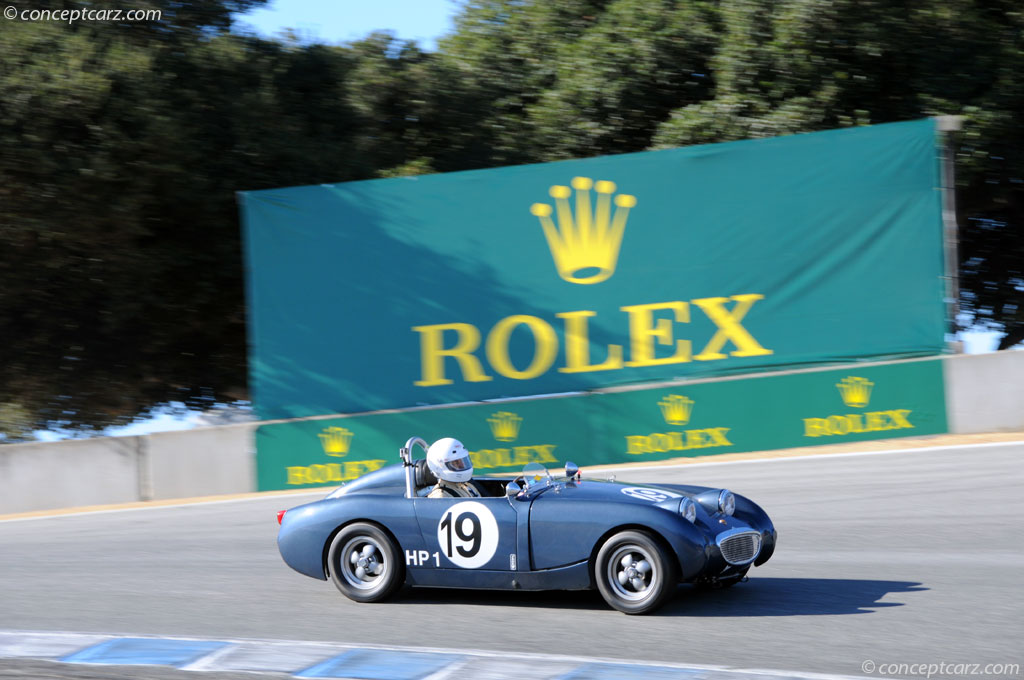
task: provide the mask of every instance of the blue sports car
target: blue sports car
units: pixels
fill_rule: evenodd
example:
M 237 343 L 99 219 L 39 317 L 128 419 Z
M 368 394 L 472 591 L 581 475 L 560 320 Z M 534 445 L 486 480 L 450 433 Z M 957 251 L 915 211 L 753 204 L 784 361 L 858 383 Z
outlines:
M 517 477 L 473 479 L 480 498 L 426 498 L 436 480 L 422 460 L 413 460 L 414 447 L 428 448 L 424 440 L 413 436 L 400 451 L 401 463 L 372 472 L 335 490 L 324 499 L 278 513 L 280 554 L 288 565 L 304 575 L 333 582 L 344 595 L 358 602 L 375 602 L 393 595 L 402 585 L 476 589 L 571 590 L 597 588 L 609 605 L 628 614 L 645 614 L 659 608 L 683 582 L 709 587 L 727 587 L 745 579 L 749 567 L 762 565 L 773 555 L 778 535 L 767 514 L 752 501 L 727 490 L 685 485 L 632 484 L 581 478 L 576 465 L 567 463 L 564 477 L 553 478 L 544 467 L 532 462 Z

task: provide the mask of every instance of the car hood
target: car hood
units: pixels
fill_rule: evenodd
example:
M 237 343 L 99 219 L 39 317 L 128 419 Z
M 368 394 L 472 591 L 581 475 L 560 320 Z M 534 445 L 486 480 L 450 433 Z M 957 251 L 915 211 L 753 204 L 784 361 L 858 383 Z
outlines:
M 707 487 L 667 484 L 650 484 L 584 479 L 578 482 L 565 484 L 559 483 L 544 491 L 543 497 L 565 494 L 579 500 L 600 500 L 606 502 L 612 502 L 632 504 L 656 504 L 686 496 L 692 498 L 704 492 L 714 491 Z
M 736 506 L 734 516 L 726 516 L 719 511 L 718 502 L 722 489 L 701 486 L 672 484 L 648 484 L 584 479 L 578 483 L 554 484 L 535 497 L 535 502 L 547 503 L 565 501 L 589 501 L 603 504 L 655 506 L 677 514 L 680 508 L 680 502 L 683 497 L 691 498 L 697 505 L 697 522 L 714 534 L 730 529 L 752 526 L 769 531 L 773 530 L 770 520 L 760 507 L 745 497 L 735 494 Z

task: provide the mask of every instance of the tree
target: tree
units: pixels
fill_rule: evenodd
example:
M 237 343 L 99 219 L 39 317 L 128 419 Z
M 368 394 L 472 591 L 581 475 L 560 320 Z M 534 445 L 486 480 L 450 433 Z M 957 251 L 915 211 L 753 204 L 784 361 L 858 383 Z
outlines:
M 344 51 L 320 46 L 298 46 L 211 32 L 211 23 L 191 20 L 167 35 L 152 31 L 141 37 L 118 25 L 11 22 L 5 29 L 0 75 L 0 241 L 4 254 L 0 261 L 0 336 L 5 339 L 0 362 L 0 401 L 32 417 L 7 420 L 11 437 L 53 422 L 89 429 L 122 422 L 157 404 L 174 400 L 195 406 L 246 396 L 245 324 L 241 250 L 234 191 L 362 176 L 375 165 L 349 156 L 355 117 L 343 86 L 349 62 Z M 210 3 L 195 3 L 196 14 L 224 23 Z

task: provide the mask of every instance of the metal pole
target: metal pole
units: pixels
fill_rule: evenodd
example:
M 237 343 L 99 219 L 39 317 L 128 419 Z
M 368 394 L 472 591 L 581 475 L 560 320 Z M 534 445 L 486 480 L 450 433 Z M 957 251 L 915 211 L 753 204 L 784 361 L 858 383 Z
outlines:
M 947 309 L 950 324 L 949 331 L 954 331 L 959 313 L 959 257 L 958 253 L 959 233 L 956 210 L 955 195 L 955 149 L 952 133 L 962 129 L 963 116 L 940 116 L 936 118 L 937 131 L 942 133 L 941 158 L 941 181 L 945 282 Z

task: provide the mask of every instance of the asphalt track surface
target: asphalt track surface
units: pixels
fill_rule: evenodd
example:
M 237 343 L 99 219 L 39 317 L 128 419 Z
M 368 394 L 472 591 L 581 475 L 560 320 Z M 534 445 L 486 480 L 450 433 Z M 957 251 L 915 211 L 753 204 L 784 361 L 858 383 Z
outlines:
M 770 513 L 781 536 L 772 561 L 751 571 L 751 580 L 726 591 L 700 592 L 682 585 L 675 599 L 655 616 L 630 617 L 609 609 L 596 592 L 548 593 L 405 590 L 394 602 L 358 605 L 342 597 L 330 584 L 298 575 L 283 564 L 276 550 L 276 510 L 307 500 L 294 496 L 0 522 L 0 629 L 138 635 L 294 640 L 492 650 L 506 653 L 513 670 L 517 652 L 527 652 L 861 676 L 863 663 L 1024 663 L 1024 590 L 1018 580 L 1024 565 L 1024 444 L 991 444 L 875 455 L 840 455 L 616 472 L 618 480 L 681 482 L 727 487 L 754 498 Z M 139 677 L 143 675 L 10 659 L 0 662 L 0 677 Z M 167 669 L 144 677 L 201 677 Z

